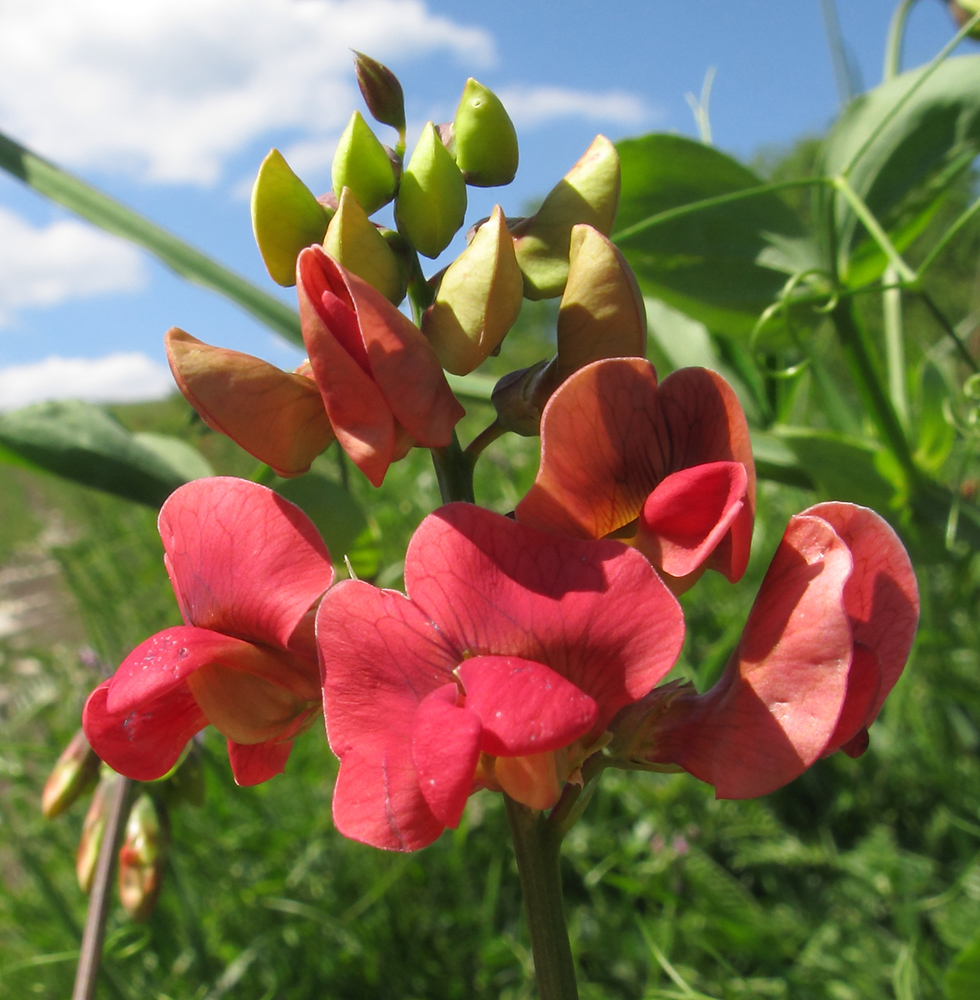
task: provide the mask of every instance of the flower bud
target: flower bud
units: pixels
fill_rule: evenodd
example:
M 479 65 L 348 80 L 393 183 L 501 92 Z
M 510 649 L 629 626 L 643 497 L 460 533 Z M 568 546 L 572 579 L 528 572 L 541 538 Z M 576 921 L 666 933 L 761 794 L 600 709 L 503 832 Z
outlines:
M 358 85 L 363 98 L 372 116 L 378 121 L 395 128 L 403 138 L 406 127 L 403 90 L 400 83 L 390 69 L 370 57 L 355 51 L 355 72 Z
M 401 302 L 407 291 L 408 273 L 375 224 L 371 221 L 349 188 L 342 188 L 338 211 L 332 219 L 323 242 L 325 252 L 348 270 L 364 280 L 396 306 Z
M 342 192 L 345 187 L 350 189 L 367 215 L 371 215 L 394 197 L 397 180 L 389 152 L 376 137 L 359 112 L 355 111 L 341 136 L 332 164 L 332 184 L 335 192 Z
M 152 912 L 160 892 L 170 843 L 169 819 L 165 805 L 145 792 L 137 798 L 131 809 L 126 823 L 124 839 L 119 852 L 118 888 L 121 904 L 135 922 L 144 922 Z
M 517 171 L 519 156 L 516 130 L 503 105 L 492 91 L 471 78 L 466 83 L 454 120 L 456 162 L 468 184 L 481 187 L 504 185 L 512 181 Z
M 547 196 L 536 214 L 518 224 L 512 231 L 515 241 L 518 261 L 524 274 L 525 297 L 535 300 L 561 295 L 568 277 L 568 261 L 571 230 L 577 224 L 586 223 L 607 236 L 612 228 L 618 206 L 620 187 L 620 171 L 618 155 L 612 143 L 600 134 L 593 141 L 588 150 Z
M 498 205 L 489 220 L 478 231 L 471 242 L 445 272 L 434 302 L 422 318 L 421 329 L 433 347 L 443 368 L 456 375 L 464 375 L 472 371 L 496 350 L 520 313 L 523 295 L 523 280 L 502 211 Z
M 84 734 L 83 730 L 79 729 L 59 757 L 47 780 L 42 795 L 42 811 L 45 818 L 51 819 L 59 815 L 72 805 L 75 801 L 96 783 L 100 762 L 99 758 L 91 748 Z
M 980 11 L 980 0 L 949 0 L 948 5 L 949 10 L 960 29 L 974 16 Z M 975 25 L 968 33 L 970 38 L 980 39 L 980 25 Z
M 112 793 L 117 781 L 122 780 L 117 774 L 106 767 L 96 788 L 84 821 L 76 857 L 76 875 L 79 886 L 83 893 L 88 894 L 91 890 L 105 829 Z
M 418 252 L 430 258 L 435 258 L 442 252 L 462 225 L 466 207 L 466 188 L 464 179 L 451 155 L 440 140 L 433 123 L 429 122 L 423 132 L 402 177 L 395 205 L 395 216 L 398 228 Z
M 252 191 L 251 210 L 254 235 L 261 255 L 270 275 L 275 282 L 285 287 L 294 285 L 296 259 L 300 251 L 307 246 L 320 243 L 324 236 L 332 212 L 322 205 L 291 169 L 278 151 L 273 148 L 261 165 Z
M 548 399 L 558 384 L 555 377 L 556 358 L 549 361 L 543 360 L 527 368 L 509 373 L 501 378 L 494 388 L 491 398 L 501 427 L 523 436 L 535 436 L 539 434 L 542 411 Z
M 578 224 L 571 230 L 568 278 L 560 305 L 557 326 L 558 359 L 557 374 L 559 382 L 591 362 L 610 357 L 644 356 L 646 344 L 646 318 L 642 295 L 632 271 L 621 254 L 608 239 L 591 226 Z

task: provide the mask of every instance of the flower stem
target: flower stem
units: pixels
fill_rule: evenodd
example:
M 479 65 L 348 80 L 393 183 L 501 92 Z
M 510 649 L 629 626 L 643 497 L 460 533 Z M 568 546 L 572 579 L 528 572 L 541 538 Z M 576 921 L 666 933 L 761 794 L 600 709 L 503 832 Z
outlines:
M 473 482 L 473 469 L 475 460 L 461 450 L 457 436 L 454 431 L 451 443 L 447 447 L 430 449 L 443 503 L 456 501 L 475 502 Z
M 539 993 L 541 1000 L 577 1000 L 578 993 L 574 966 L 564 913 L 559 863 L 560 834 L 543 813 L 520 804 L 504 794 L 504 798 L 516 856 Z

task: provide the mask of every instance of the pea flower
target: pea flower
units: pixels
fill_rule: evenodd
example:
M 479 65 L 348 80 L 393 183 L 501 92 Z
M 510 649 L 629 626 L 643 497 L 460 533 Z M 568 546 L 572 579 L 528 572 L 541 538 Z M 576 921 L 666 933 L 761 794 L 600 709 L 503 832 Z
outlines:
M 306 514 L 264 487 L 243 480 L 217 477 L 190 482 L 171 495 L 160 510 L 159 524 L 168 572 L 185 625 L 165 629 L 143 642 L 125 658 L 113 677 L 94 689 L 82 716 L 86 736 L 99 757 L 119 772 L 137 780 L 154 780 L 172 769 L 189 739 L 210 722 L 226 737 L 234 777 L 240 785 L 259 784 L 283 770 L 295 736 L 318 716 L 320 688 L 311 610 L 334 579 L 329 553 Z
M 541 416 L 541 464 L 533 486 L 517 506 L 516 517 L 522 524 L 579 538 L 602 538 L 610 535 L 631 540 L 668 579 L 676 593 L 688 589 L 707 566 L 735 581 L 743 575 L 749 555 L 755 508 L 755 475 L 747 424 L 736 394 L 719 374 L 693 367 L 676 371 L 659 384 L 653 365 L 641 358 L 614 358 L 593 362 L 571 375 L 551 397 Z
M 919 608 L 917 586 L 909 558 L 896 534 L 876 512 L 847 503 L 821 503 L 792 518 L 766 575 L 737 648 L 717 684 L 701 695 L 690 685 L 665 686 L 621 713 L 611 726 L 616 734 L 608 749 L 609 758 L 631 768 L 676 765 L 714 786 L 719 798 L 746 798 L 767 794 L 794 779 L 818 759 L 840 750 L 857 757 L 868 747 L 868 729 L 904 669 L 915 633 Z
M 340 833 L 380 848 L 406 851 L 421 848 L 458 823 L 469 794 L 481 788 L 500 790 L 534 809 L 554 806 L 566 781 L 581 781 L 580 766 L 605 743 L 608 724 L 620 709 L 645 696 L 673 665 L 684 638 L 683 616 L 675 599 L 642 555 L 616 541 L 582 541 L 541 533 L 494 513 L 466 504 L 449 504 L 425 519 L 411 540 L 405 563 L 406 594 L 344 580 L 326 594 L 317 613 L 317 637 L 324 677 L 324 710 L 330 744 L 341 763 L 333 800 L 334 821 Z

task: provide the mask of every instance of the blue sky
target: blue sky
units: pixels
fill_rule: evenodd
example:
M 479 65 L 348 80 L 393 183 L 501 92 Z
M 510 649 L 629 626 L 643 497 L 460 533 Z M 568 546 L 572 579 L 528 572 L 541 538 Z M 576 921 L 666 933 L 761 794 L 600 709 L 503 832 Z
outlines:
M 518 127 L 522 166 L 513 185 L 471 197 L 470 220 L 486 214 L 498 198 L 510 215 L 547 190 L 575 161 L 598 131 L 615 139 L 657 130 L 697 135 L 687 93 L 699 94 L 708 69 L 715 69 L 710 115 L 714 145 L 745 160 L 761 149 L 825 130 L 840 107 L 819 0 L 575 0 L 534 2 L 506 0 L 122 0 L 0 0 L 0 130 L 101 187 L 291 303 L 295 293 L 276 289 L 264 272 L 251 235 L 247 197 L 258 163 L 276 145 L 317 194 L 328 189 L 332 148 L 354 107 L 360 107 L 348 50 L 356 47 L 389 64 L 404 84 L 412 140 L 426 120 L 450 120 L 465 80 L 472 75 L 499 93 Z M 247 351 L 287 368 L 300 356 L 231 304 L 181 281 L 140 252 L 73 219 L 5 175 L 0 175 L 0 410 L 54 395 L 117 399 L 160 395 L 170 386 L 162 348 L 162 333 L 174 324 L 211 343 Z M 838 0 L 840 24 L 857 77 L 866 88 L 880 81 L 886 33 L 894 5 L 888 0 Z M 954 33 L 942 0 L 920 0 L 910 18 L 905 57 L 907 68 L 931 58 Z

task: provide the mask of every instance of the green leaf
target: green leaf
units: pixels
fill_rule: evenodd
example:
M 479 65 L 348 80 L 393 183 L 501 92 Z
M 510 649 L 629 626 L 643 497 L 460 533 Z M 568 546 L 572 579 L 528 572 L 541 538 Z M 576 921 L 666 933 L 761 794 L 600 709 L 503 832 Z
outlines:
M 927 471 L 934 473 L 941 469 L 955 444 L 956 434 L 955 429 L 947 418 L 944 405 L 952 395 L 947 381 L 933 362 L 926 360 L 921 369 L 919 390 L 916 394 L 918 442 L 915 457 L 918 464 Z
M 119 202 L 76 177 L 47 161 L 0 133 L 0 166 L 46 197 L 105 230 L 142 246 L 179 275 L 221 294 L 246 310 L 287 340 L 302 346 L 298 314 L 290 307 Z
M 951 58 L 930 72 L 929 67 L 909 71 L 861 96 L 849 106 L 828 137 L 823 151 L 823 170 L 829 177 L 845 173 L 850 183 L 900 250 L 922 231 L 943 198 L 951 179 L 970 164 L 980 150 L 980 55 Z M 853 285 L 879 276 L 886 263 L 884 256 L 867 245 L 867 233 L 843 198 L 836 199 L 836 226 L 841 249 L 840 272 Z
M 717 334 L 746 338 L 751 334 L 761 313 L 777 298 L 789 276 L 817 266 L 817 256 L 796 213 L 754 173 L 721 152 L 690 139 L 672 135 L 654 134 L 618 143 L 622 173 L 622 190 L 619 212 L 612 236 L 633 268 L 643 291 L 700 321 Z M 692 208 L 707 199 L 721 199 L 703 207 Z M 750 196 L 727 198 L 760 188 Z M 676 211 L 692 205 L 691 211 Z
M 377 573 L 380 561 L 380 537 L 377 527 L 370 522 L 358 500 L 335 481 L 316 471 L 312 471 L 300 477 L 277 482 L 273 487 L 280 495 L 300 507 L 310 518 L 322 536 L 335 563 L 341 566 L 346 555 L 357 578 L 371 578 Z
M 896 497 L 903 493 L 902 484 L 896 481 L 898 474 L 889 464 L 889 455 L 878 445 L 846 436 L 837 432 L 795 427 L 778 427 L 775 432 L 795 456 L 800 466 L 826 497 L 861 504 L 884 513 L 895 506 Z
M 35 404 L 0 415 L 0 460 L 6 460 L 8 451 L 18 460 L 83 484 L 153 507 L 159 507 L 172 491 L 210 467 L 203 462 L 193 463 L 179 442 L 162 440 L 160 435 L 133 435 L 98 406 L 78 401 L 59 401 Z
M 177 437 L 150 432 L 133 433 L 133 441 L 153 452 L 186 482 L 216 475 L 213 467 L 201 452 L 185 441 Z
M 974 940 L 959 952 L 946 972 L 943 980 L 945 1000 L 973 1000 L 980 992 L 980 934 Z

